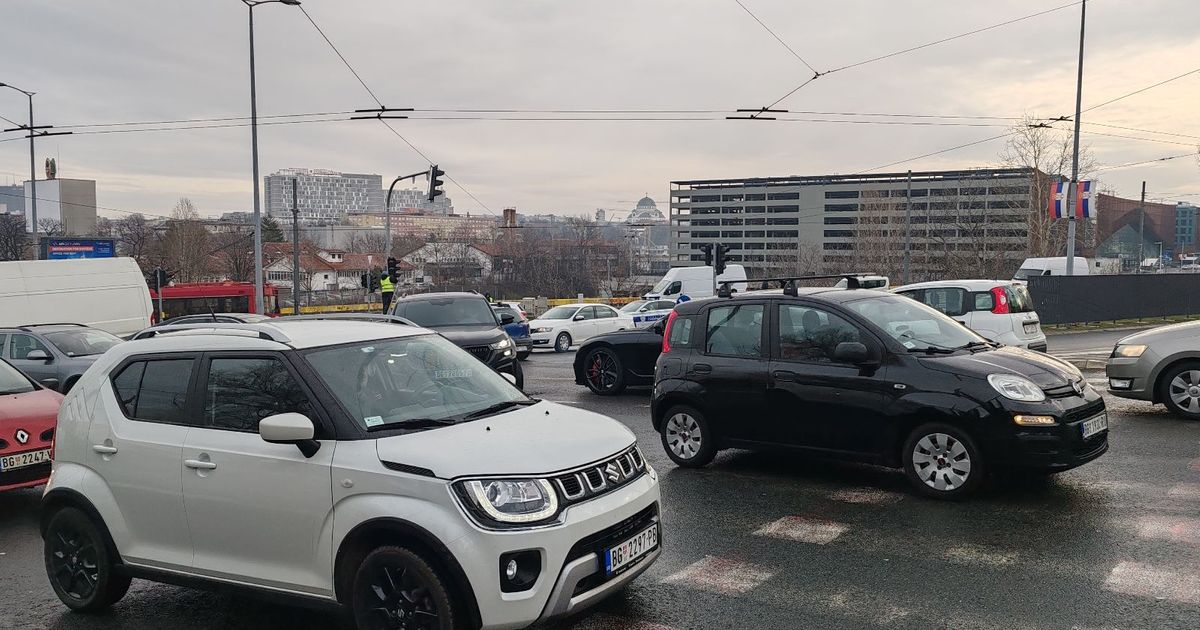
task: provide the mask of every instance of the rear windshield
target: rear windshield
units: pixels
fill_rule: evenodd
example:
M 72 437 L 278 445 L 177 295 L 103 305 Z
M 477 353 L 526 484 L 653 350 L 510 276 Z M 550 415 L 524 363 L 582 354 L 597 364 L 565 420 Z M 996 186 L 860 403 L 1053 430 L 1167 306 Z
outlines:
M 17 369 L 6 362 L 0 360 L 0 395 L 17 394 L 32 392 L 35 388 L 29 380 Z
M 497 319 L 488 303 L 481 297 L 450 297 L 444 298 L 426 299 L 400 302 L 395 306 L 394 315 L 408 319 L 420 326 L 432 328 L 450 326 L 479 325 L 497 326 Z
M 1007 286 L 1009 302 L 1010 312 L 1017 313 L 1022 313 L 1035 311 L 1032 299 L 1027 287 L 1023 285 L 1014 285 Z

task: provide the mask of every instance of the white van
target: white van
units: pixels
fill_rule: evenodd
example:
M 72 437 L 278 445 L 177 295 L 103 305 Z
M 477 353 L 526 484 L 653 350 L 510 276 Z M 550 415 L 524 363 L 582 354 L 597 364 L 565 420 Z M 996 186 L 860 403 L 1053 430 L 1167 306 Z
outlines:
M 890 280 L 887 276 L 875 275 L 865 275 L 861 276 L 856 276 L 859 288 L 886 291 L 890 291 Z M 835 284 L 835 288 L 839 288 L 843 289 L 848 288 L 849 282 L 847 278 L 843 278 Z
M 669 269 L 662 279 L 647 293 L 643 295 L 643 299 L 648 300 L 670 299 L 675 300 L 684 294 L 690 299 L 713 296 L 713 268 L 709 266 L 698 266 L 696 267 L 678 267 Z M 743 292 L 747 291 L 745 268 L 739 264 L 730 264 L 717 279 L 721 281 L 741 281 L 731 285 L 732 291 Z
M 93 258 L 68 260 L 0 262 L 0 327 L 53 323 L 77 323 L 100 329 L 120 337 L 130 336 L 150 325 L 153 310 L 145 277 L 133 258 Z
M 1066 275 L 1067 257 L 1027 258 L 1021 265 L 1018 271 L 1014 275 L 1013 280 L 1026 281 L 1032 276 L 1051 275 Z M 1073 275 L 1081 276 L 1090 274 L 1090 264 L 1086 258 L 1076 256 L 1074 260 Z

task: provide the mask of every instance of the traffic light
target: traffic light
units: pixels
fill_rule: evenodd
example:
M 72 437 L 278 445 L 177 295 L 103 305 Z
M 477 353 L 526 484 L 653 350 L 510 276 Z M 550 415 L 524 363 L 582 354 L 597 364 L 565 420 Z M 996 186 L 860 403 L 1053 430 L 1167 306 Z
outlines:
M 444 190 L 440 190 L 444 183 L 441 177 L 446 173 L 439 169 L 438 165 L 431 165 L 429 172 L 429 184 L 427 196 L 427 201 L 432 202 L 439 196 L 444 194 Z
M 152 279 L 156 286 L 159 287 L 168 286 L 172 276 L 164 269 L 160 267 L 155 267 Z
M 369 290 L 371 287 L 371 275 L 368 273 L 362 273 L 360 279 L 360 284 L 361 288 Z
M 726 265 L 726 259 L 731 246 L 724 244 L 717 244 L 715 253 L 714 270 L 715 275 L 719 276 L 725 271 Z
M 700 246 L 701 251 L 704 253 L 704 262 L 706 266 L 712 266 L 713 262 L 713 244 L 709 243 L 705 243 Z
M 393 284 L 398 284 L 398 262 L 396 258 L 392 257 L 388 257 L 387 262 L 387 272 L 390 279 Z

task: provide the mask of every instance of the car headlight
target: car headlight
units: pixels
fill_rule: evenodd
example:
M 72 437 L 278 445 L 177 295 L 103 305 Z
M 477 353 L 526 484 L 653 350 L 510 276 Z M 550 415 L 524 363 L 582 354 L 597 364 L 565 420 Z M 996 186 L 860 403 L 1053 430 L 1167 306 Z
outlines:
M 1115 347 L 1113 352 L 1112 357 L 1129 358 L 1138 358 L 1144 353 L 1147 348 L 1147 345 L 1119 345 Z
M 486 479 L 460 482 L 461 495 L 467 500 L 469 504 L 489 520 L 502 524 L 529 524 L 550 519 L 557 514 L 559 505 L 557 496 L 548 480 L 544 479 Z
M 513 345 L 508 337 L 504 337 L 504 338 L 497 342 L 490 344 L 490 348 L 497 350 L 507 348 Z
M 536 327 L 531 329 L 530 333 L 548 333 L 552 331 L 552 327 Z
M 1043 402 L 1046 398 L 1044 391 L 1030 380 L 1022 376 L 1011 374 L 990 374 L 987 379 L 990 385 L 1001 395 L 1012 400 L 1024 402 Z

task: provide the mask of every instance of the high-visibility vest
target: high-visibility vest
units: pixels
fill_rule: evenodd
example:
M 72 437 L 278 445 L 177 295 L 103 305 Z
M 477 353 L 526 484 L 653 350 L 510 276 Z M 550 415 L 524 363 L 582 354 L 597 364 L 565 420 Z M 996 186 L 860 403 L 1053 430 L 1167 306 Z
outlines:
M 388 274 L 383 274 L 380 279 L 380 284 L 381 292 L 394 292 L 393 284 Z

